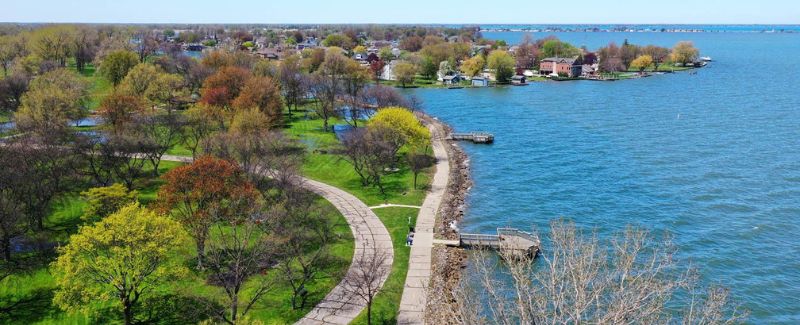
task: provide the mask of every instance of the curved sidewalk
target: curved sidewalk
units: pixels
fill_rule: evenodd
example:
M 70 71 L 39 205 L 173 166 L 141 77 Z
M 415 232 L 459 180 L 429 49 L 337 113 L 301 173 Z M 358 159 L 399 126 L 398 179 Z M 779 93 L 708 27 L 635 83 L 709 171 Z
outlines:
M 364 203 L 354 196 L 342 190 L 318 181 L 303 178 L 303 187 L 321 196 L 330 202 L 340 211 L 347 221 L 354 236 L 355 246 L 352 262 L 345 277 L 356 274 L 357 261 L 364 253 L 368 256 L 386 256 L 382 267 L 390 269 L 394 258 L 391 238 L 388 231 L 374 212 Z M 344 287 L 345 283 L 341 281 L 332 291 L 305 316 L 295 324 L 348 324 L 366 307 L 366 303 L 360 298 Z M 161 160 L 191 163 L 192 157 L 164 155 Z M 389 271 L 387 270 L 380 281 L 382 287 L 389 275 Z
M 428 127 L 431 131 L 433 152 L 436 159 L 436 170 L 431 183 L 431 189 L 424 201 L 416 222 L 414 241 L 410 253 L 409 268 L 401 300 L 397 324 L 425 324 L 425 310 L 427 303 L 427 287 L 430 281 L 432 261 L 432 253 L 434 234 L 434 226 L 437 213 L 448 184 L 450 171 L 449 160 L 444 139 L 446 134 L 437 121 Z

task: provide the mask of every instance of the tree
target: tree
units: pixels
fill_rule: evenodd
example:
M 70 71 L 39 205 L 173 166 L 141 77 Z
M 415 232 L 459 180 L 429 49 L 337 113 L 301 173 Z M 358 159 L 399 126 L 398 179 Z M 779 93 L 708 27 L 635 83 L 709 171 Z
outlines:
M 652 45 L 647 45 L 649 46 L 644 47 L 641 52 L 646 55 L 653 57 L 654 71 L 658 71 L 660 65 L 668 59 L 670 54 L 670 50 L 666 48 Z
M 623 71 L 625 68 L 621 58 L 621 49 L 613 42 L 608 44 L 608 46 L 601 48 L 598 52 L 599 60 L 599 66 L 602 71 L 609 72 L 614 72 Z
M 369 122 L 369 127 L 385 127 L 394 131 L 402 137 L 403 145 L 408 143 L 411 147 L 418 148 L 422 148 L 426 146 L 430 143 L 430 132 L 414 115 L 410 110 L 399 107 L 382 108 Z
M 539 54 L 539 50 L 531 38 L 530 35 L 526 35 L 522 42 L 518 46 L 514 53 L 514 56 L 516 60 L 516 67 L 521 70 L 530 69 L 534 68 L 536 63 L 536 59 Z
M 681 41 L 676 44 L 673 48 L 671 55 L 671 60 L 677 63 L 680 63 L 685 66 L 689 63 L 694 62 L 698 58 L 699 54 L 699 49 L 695 48 L 692 42 L 686 41 Z
M 420 61 L 419 68 L 419 74 L 426 79 L 431 80 L 435 79 L 439 68 L 439 64 L 441 61 L 437 62 L 433 57 L 427 55 L 423 55 Z
M 77 71 L 83 72 L 87 64 L 92 62 L 97 54 L 99 43 L 98 33 L 96 29 L 85 27 L 78 27 L 73 39 L 72 49 L 71 51 L 74 57 Z
M 284 95 L 289 113 L 290 117 L 292 113 L 291 109 L 293 108 L 297 109 L 299 102 L 305 97 L 306 93 L 304 76 L 301 71 L 301 57 L 297 55 L 292 55 L 285 58 L 281 63 L 279 68 L 281 73 L 279 73 L 280 79 L 281 89 Z
M 196 105 L 198 106 L 193 106 L 186 112 L 187 122 L 182 138 L 183 142 L 190 150 L 193 158 L 197 158 L 198 150 L 201 144 L 211 133 L 214 129 L 215 122 L 213 117 L 214 109 L 203 105 Z
M 484 59 L 482 55 L 477 55 L 463 62 L 461 66 L 461 70 L 466 76 L 473 77 L 477 75 L 482 72 L 486 64 Z
M 10 150 L 5 146 L 0 146 L 0 253 L 5 262 L 10 262 L 12 259 L 12 238 L 23 234 L 27 229 L 25 222 L 28 218 L 25 214 L 25 208 L 22 201 L 17 198 L 15 192 L 16 184 L 27 181 L 17 172 L 18 168 L 17 163 L 19 163 L 16 150 Z M 4 277 L 0 274 L 0 281 Z
M 365 104 L 373 106 L 377 110 L 384 108 L 395 106 L 404 107 L 409 107 L 411 104 L 409 100 L 401 94 L 395 88 L 379 85 L 374 85 L 376 86 L 369 87 L 365 90 L 362 96 L 362 100 Z
M 269 77 L 251 77 L 244 85 L 238 97 L 233 101 L 232 106 L 241 111 L 246 109 L 255 108 L 259 110 L 268 121 L 265 127 L 269 127 L 274 126 L 280 123 L 283 112 L 283 104 L 279 84 Z
M 399 61 L 394 67 L 393 72 L 397 81 L 401 83 L 401 87 L 405 88 L 409 84 L 413 84 L 417 73 L 417 66 L 409 62 L 405 61 Z
M 100 67 L 100 74 L 115 87 L 123 80 L 131 69 L 139 63 L 139 60 L 137 54 L 133 52 L 125 50 L 120 50 L 109 53 L 102 61 Z
M 422 49 L 424 39 L 419 36 L 414 35 L 414 36 L 405 37 L 400 41 L 399 48 L 411 52 L 416 52 Z
M 381 83 L 380 82 L 380 78 L 383 72 L 383 70 L 386 65 L 385 61 L 384 61 L 380 59 L 376 59 L 378 60 L 374 60 L 369 63 L 369 68 L 372 73 L 373 78 L 377 84 Z
M 340 34 L 330 34 L 322 42 L 323 46 L 328 47 L 337 47 L 342 48 L 348 50 L 352 48 L 354 43 L 352 39 L 346 35 Z
M 362 104 L 362 95 L 370 79 L 369 69 L 363 67 L 354 60 L 348 60 L 345 73 L 342 77 L 343 89 L 343 98 L 346 106 L 343 108 L 347 110 L 348 114 L 344 116 L 344 120 L 353 127 L 358 127 L 358 121 L 363 118 L 369 115 L 370 108 Z
M 556 38 L 552 38 L 544 41 L 540 47 L 539 54 L 540 59 L 544 58 L 555 57 L 564 57 L 568 58 L 577 56 L 581 54 L 581 50 L 568 43 L 561 41 Z
M 329 120 L 338 110 L 339 105 L 337 100 L 345 91 L 343 83 L 345 76 L 348 72 L 350 59 L 335 51 L 330 51 L 325 55 L 325 60 L 317 72 L 318 77 L 314 81 L 314 91 L 318 104 L 316 108 L 317 113 L 323 120 L 324 131 L 328 131 L 328 124 Z
M 352 50 L 353 53 L 359 54 L 363 54 L 367 53 L 367 48 L 362 45 L 356 45 Z
M 150 113 L 138 115 L 134 120 L 134 127 L 131 131 L 131 135 L 148 146 L 147 150 L 142 152 L 142 158 L 147 159 L 153 167 L 152 172 L 153 176 L 158 176 L 159 172 L 159 165 L 164 154 L 180 139 L 185 121 L 182 115 L 174 114 L 160 114 L 156 112 L 150 112 Z
M 245 134 L 259 133 L 272 127 L 274 122 L 257 108 L 251 108 L 249 109 L 244 109 L 237 111 L 232 120 L 229 130 L 231 132 Z
M 188 229 L 196 244 L 198 268 L 203 268 L 206 244 L 210 227 L 217 221 L 231 218 L 247 208 L 246 203 L 248 199 L 254 199 L 257 192 L 243 171 L 233 162 L 206 156 L 195 160 L 192 164 L 179 167 L 169 171 L 162 178 L 167 182 L 159 189 L 158 204 L 160 211 L 171 214 Z
M 623 44 L 621 48 L 621 55 L 620 57 L 625 68 L 626 69 L 630 67 L 633 60 L 635 60 L 640 54 L 640 50 L 638 46 L 629 43 L 627 39 L 626 39 Z
M 608 242 L 602 242 L 594 235 L 586 236 L 573 223 L 558 220 L 551 222 L 548 247 L 542 250 L 541 261 L 535 264 L 533 257 L 504 249 L 499 252 L 506 266 L 504 273 L 509 275 L 510 286 L 495 280 L 498 263 L 480 250 L 471 265 L 476 270 L 471 278 L 465 280 L 473 283 L 486 294 L 473 294 L 467 281 L 457 290 L 454 297 L 460 307 L 456 313 L 461 320 L 473 323 L 484 323 L 487 316 L 504 324 L 553 324 L 576 323 L 621 324 L 648 324 L 678 322 L 685 324 L 733 324 L 743 320 L 747 315 L 730 301 L 724 289 L 711 287 L 706 296 L 699 290 L 694 272 L 678 264 L 670 243 L 656 241 L 645 231 L 629 228 Z M 686 308 L 676 314 L 667 304 Z
M 289 284 L 292 290 L 291 304 L 295 310 L 304 308 L 309 295 L 307 284 L 319 277 L 323 267 L 328 264 L 329 246 L 333 238 L 332 224 L 328 218 L 314 205 L 310 195 L 305 195 L 303 202 L 295 202 L 291 205 L 287 204 L 270 218 L 268 226 L 272 233 L 277 235 L 273 238 L 276 249 L 275 256 L 279 262 L 276 266 L 282 280 Z
M 406 158 L 408 165 L 411 170 L 413 174 L 413 188 L 416 189 L 417 187 L 417 181 L 419 173 L 425 169 L 431 167 L 435 162 L 435 158 L 429 155 L 415 152 L 410 153 L 406 154 Z
M 273 257 L 275 246 L 267 232 L 258 226 L 266 222 L 266 214 L 258 212 L 258 207 L 248 202 L 249 211 L 244 214 L 231 216 L 234 218 L 222 220 L 214 225 L 213 230 L 215 240 L 210 242 L 206 262 L 211 284 L 222 287 L 225 294 L 227 311 L 220 313 L 223 320 L 229 324 L 240 324 L 240 322 L 264 295 L 272 289 L 275 282 L 273 277 L 265 276 L 275 262 Z
M 153 85 L 154 82 L 162 72 L 159 67 L 150 63 L 144 62 L 138 64 L 131 68 L 124 78 L 120 81 L 120 90 L 132 96 L 142 98 Z
M 208 139 L 203 144 L 205 152 L 218 158 L 237 162 L 250 178 L 252 183 L 267 197 L 271 189 L 283 192 L 291 191 L 293 187 L 298 187 L 302 180 L 298 175 L 298 171 L 302 163 L 304 149 L 299 143 L 286 137 L 282 133 L 263 129 L 246 132 L 238 132 L 233 128 L 226 133 L 219 133 Z
M 54 25 L 37 29 L 33 32 L 29 42 L 31 50 L 31 52 L 43 60 L 57 62 L 61 67 L 66 66 L 67 59 L 71 54 L 72 45 L 74 37 L 74 27 L 63 25 Z
M 80 194 L 87 203 L 86 207 L 83 212 L 82 219 L 88 221 L 96 221 L 104 218 L 126 206 L 138 202 L 138 192 L 129 190 L 122 184 L 117 183 L 109 186 L 90 188 Z
M 631 68 L 633 68 L 641 72 L 642 72 L 653 64 L 653 59 L 651 56 L 647 55 L 642 55 L 637 58 L 631 62 Z
M 495 50 L 490 53 L 487 59 L 487 67 L 495 71 L 495 78 L 498 83 L 509 83 L 515 72 L 515 61 L 508 52 L 501 50 Z
M 58 69 L 39 76 L 30 83 L 29 89 L 21 98 L 21 106 L 16 114 L 16 118 L 21 128 L 25 130 L 32 130 L 44 136 L 51 135 L 53 130 L 63 130 L 71 120 L 77 120 L 85 116 L 87 110 L 88 96 L 88 84 L 74 72 L 63 69 Z
M 93 225 L 81 227 L 77 234 L 72 235 L 67 245 L 59 249 L 59 256 L 53 265 L 55 269 L 57 286 L 54 302 L 62 308 L 70 310 L 85 308 L 90 302 L 100 300 L 115 300 L 122 310 L 125 324 L 134 324 L 136 308 L 145 300 L 161 289 L 163 285 L 185 276 L 188 271 L 183 267 L 179 253 L 180 248 L 186 245 L 185 234 L 178 223 L 135 204 L 131 204 Z
M 394 60 L 395 56 L 393 52 L 392 53 L 392 48 L 388 46 L 381 48 L 378 53 L 379 58 L 385 62 L 390 62 Z
M 214 74 L 210 76 L 204 81 L 202 89 L 200 91 L 202 95 L 201 101 L 206 104 L 220 108 L 228 109 L 236 98 L 237 98 L 251 76 L 250 72 L 244 68 L 236 67 L 223 67 Z
M 23 71 L 16 71 L 15 73 L 0 80 L 0 111 L 11 112 L 15 112 L 21 104 L 21 99 L 22 97 L 28 89 L 31 78 L 32 77 Z
M 8 73 L 14 60 L 21 57 L 25 54 L 25 48 L 19 35 L 4 35 L 0 37 L 0 65 L 3 69 L 4 77 L 8 77 Z
M 342 299 L 348 296 L 354 296 L 360 299 L 366 304 L 367 312 L 366 316 L 368 325 L 372 325 L 372 310 L 374 299 L 381 287 L 391 268 L 391 261 L 385 252 L 377 250 L 377 248 L 361 249 L 350 270 L 342 281 Z
M 134 120 L 135 116 L 144 112 L 146 107 L 143 101 L 138 97 L 134 95 L 127 95 L 119 91 L 114 91 L 103 99 L 99 108 L 98 112 L 108 126 L 110 126 L 113 133 L 118 135 L 127 129 Z

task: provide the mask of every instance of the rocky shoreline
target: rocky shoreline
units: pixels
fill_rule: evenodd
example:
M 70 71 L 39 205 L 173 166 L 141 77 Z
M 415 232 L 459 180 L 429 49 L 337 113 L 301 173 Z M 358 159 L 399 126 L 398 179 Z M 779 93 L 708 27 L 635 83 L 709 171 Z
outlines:
M 459 309 L 453 294 L 461 279 L 462 273 L 466 265 L 466 252 L 460 248 L 441 245 L 434 245 L 432 253 L 432 263 L 431 278 L 428 291 L 426 322 L 432 324 L 456 324 L 459 318 L 457 314 Z M 452 225 L 457 225 L 463 218 L 465 206 L 465 199 L 472 185 L 470 174 L 468 157 L 461 147 L 453 140 L 444 140 L 449 159 L 450 171 L 447 188 L 438 211 L 434 230 L 436 238 L 445 239 L 458 239 L 458 234 Z M 449 134 L 452 130 L 448 125 L 423 113 L 422 119 L 424 123 L 441 129 L 441 134 Z

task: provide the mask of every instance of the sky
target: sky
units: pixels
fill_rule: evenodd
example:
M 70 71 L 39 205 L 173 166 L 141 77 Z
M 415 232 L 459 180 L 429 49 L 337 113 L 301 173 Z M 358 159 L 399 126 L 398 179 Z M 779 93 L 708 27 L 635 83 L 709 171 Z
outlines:
M 253 23 L 276 24 L 290 23 L 319 24 L 339 23 L 430 24 L 800 24 L 800 0 L 676 0 L 662 1 L 640 0 L 580 0 L 558 1 L 524 0 L 511 1 L 505 0 L 402 0 L 396 1 L 308 0 L 69 0 L 0 0 L 0 22 L 72 22 L 95 23 Z

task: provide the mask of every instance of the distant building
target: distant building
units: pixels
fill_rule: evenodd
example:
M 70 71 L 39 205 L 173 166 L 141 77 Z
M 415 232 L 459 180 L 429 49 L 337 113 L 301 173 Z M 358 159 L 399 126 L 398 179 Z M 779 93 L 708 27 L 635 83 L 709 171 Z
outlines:
M 454 75 L 448 75 L 443 77 L 442 80 L 445 85 L 455 85 L 459 84 L 464 78 L 457 74 Z
M 473 77 L 471 80 L 471 85 L 474 87 L 488 87 L 489 85 L 489 79 L 482 77 Z
M 579 57 L 569 58 L 552 57 L 550 58 L 546 58 L 541 61 L 539 71 L 541 75 L 556 76 L 565 76 L 573 78 L 581 76 L 583 63 Z

